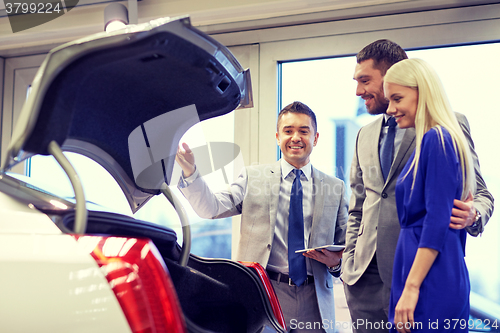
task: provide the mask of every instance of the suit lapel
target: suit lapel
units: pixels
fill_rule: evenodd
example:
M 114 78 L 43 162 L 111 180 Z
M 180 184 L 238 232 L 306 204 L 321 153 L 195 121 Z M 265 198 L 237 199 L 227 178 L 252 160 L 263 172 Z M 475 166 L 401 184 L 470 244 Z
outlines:
M 267 188 L 266 195 L 269 203 L 270 203 L 269 207 L 269 211 L 271 224 L 275 223 L 277 217 L 279 197 L 280 186 L 281 178 L 281 163 L 279 159 L 276 163 L 271 164 L 269 169 L 266 169 L 266 174 L 265 175 L 267 182 Z
M 324 201 L 325 199 L 323 185 L 324 187 L 324 180 L 323 175 L 320 171 L 313 167 L 312 168 L 313 194 L 314 206 L 314 210 L 312 222 L 311 231 L 309 237 L 309 246 L 318 246 L 316 236 L 321 231 L 316 231 L 319 227 L 320 222 L 322 218 L 324 207 Z
M 382 171 L 380 162 L 379 147 L 381 132 L 383 121 L 383 115 L 369 125 L 367 125 L 366 141 L 363 141 L 368 143 L 367 148 L 371 156 L 371 160 L 375 162 L 371 165 L 374 165 L 377 169 L 376 175 L 382 175 Z M 384 183 L 383 177 L 376 176 L 374 181 L 378 183 L 378 186 L 383 187 Z
M 397 177 L 404 166 L 408 160 L 414 149 L 415 133 L 415 128 L 407 128 L 402 140 L 398 153 L 394 160 L 386 183 L 387 183 L 395 176 Z

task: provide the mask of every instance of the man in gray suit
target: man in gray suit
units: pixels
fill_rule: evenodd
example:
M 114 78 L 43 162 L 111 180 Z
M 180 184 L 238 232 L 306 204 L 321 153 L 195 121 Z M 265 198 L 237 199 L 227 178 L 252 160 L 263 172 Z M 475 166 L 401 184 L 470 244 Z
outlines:
M 383 78 L 386 72 L 394 63 L 407 58 L 405 51 L 398 45 L 388 40 L 379 40 L 370 44 L 358 53 L 354 78 L 357 82 L 356 94 L 364 99 L 368 113 L 375 115 L 384 115 L 359 130 L 351 170 L 350 180 L 352 191 L 346 235 L 346 246 L 343 256 L 342 278 L 355 333 L 362 332 L 387 332 L 389 301 L 395 251 L 400 229 L 396 206 L 395 187 L 398 176 L 415 149 L 415 129 L 400 129 L 396 126 L 392 156 L 392 164 L 385 178 L 382 173 L 380 150 L 389 135 L 389 117 L 386 113 L 388 104 L 383 95 Z M 477 190 L 472 201 L 472 196 L 465 202 L 455 200 L 450 224 L 450 228 L 458 229 L 466 228 L 471 235 L 475 236 L 481 233 L 493 211 L 493 197 L 488 191 L 480 172 L 478 160 L 470 134 L 469 125 L 464 115 L 456 114 L 471 147 L 477 179 Z
M 294 205 L 290 204 L 295 181 L 299 177 L 302 188 L 301 231 L 293 234 L 298 235 L 299 245 L 303 248 L 312 248 L 330 244 L 343 245 L 345 240 L 345 227 L 347 219 L 347 202 L 345 198 L 345 186 L 343 181 L 325 174 L 313 167 L 310 162 L 310 155 L 319 137 L 315 114 L 304 104 L 297 101 L 285 107 L 279 114 L 276 138 L 283 155 L 282 159 L 272 164 L 246 167 L 228 190 L 213 193 L 197 172 L 193 154 L 187 145 L 183 143 L 183 149 L 179 148 L 176 159 L 184 171 L 179 187 L 198 215 L 205 218 L 220 218 L 241 214 L 241 233 L 235 260 L 258 262 L 266 269 L 279 299 L 289 332 L 335 332 L 333 284 L 333 276 L 339 276 L 340 272 L 342 252 L 334 252 L 326 250 L 318 251 L 312 250 L 298 258 L 305 263 L 303 267 L 305 280 L 297 281 L 289 277 L 289 257 L 295 257 L 294 251 L 289 255 L 289 218 Z

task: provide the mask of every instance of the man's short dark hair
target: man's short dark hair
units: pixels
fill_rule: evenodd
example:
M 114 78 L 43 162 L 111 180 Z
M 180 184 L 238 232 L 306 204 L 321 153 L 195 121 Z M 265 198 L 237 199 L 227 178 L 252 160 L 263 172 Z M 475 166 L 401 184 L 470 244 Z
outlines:
M 311 118 L 312 123 L 315 134 L 317 131 L 317 125 L 315 113 L 305 104 L 301 102 L 297 101 L 294 102 L 284 107 L 280 112 L 278 116 L 277 126 L 277 130 L 279 133 L 279 124 L 281 119 L 284 114 L 289 113 L 299 113 L 307 115 Z
M 409 58 L 403 48 L 397 44 L 389 40 L 385 39 L 381 39 L 371 43 L 363 48 L 356 56 L 357 62 L 358 64 L 366 60 L 373 59 L 374 63 L 374 67 L 380 71 L 383 76 L 386 72 L 392 65 L 402 60 Z

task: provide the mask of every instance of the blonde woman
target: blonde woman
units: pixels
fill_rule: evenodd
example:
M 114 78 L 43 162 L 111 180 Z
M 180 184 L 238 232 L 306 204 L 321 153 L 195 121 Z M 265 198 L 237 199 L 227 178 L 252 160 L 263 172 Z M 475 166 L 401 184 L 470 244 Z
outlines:
M 395 118 L 399 128 L 416 128 L 416 147 L 414 153 L 399 176 L 396 191 L 397 208 L 401 229 L 395 256 L 389 315 L 389 319 L 393 324 L 392 332 L 440 332 L 467 331 L 467 322 L 469 318 L 469 298 L 470 286 L 468 273 L 464 258 L 465 252 L 466 231 L 448 228 L 454 199 L 464 200 L 475 191 L 475 175 L 469 146 L 453 111 L 450 106 L 438 76 L 426 62 L 420 59 L 408 59 L 391 66 L 384 79 L 384 93 L 389 102 L 387 113 Z

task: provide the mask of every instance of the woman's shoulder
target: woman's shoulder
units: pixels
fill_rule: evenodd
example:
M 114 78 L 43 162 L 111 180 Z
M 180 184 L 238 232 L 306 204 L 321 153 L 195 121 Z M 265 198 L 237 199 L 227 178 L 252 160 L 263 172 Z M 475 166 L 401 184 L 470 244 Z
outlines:
M 437 125 L 428 130 L 424 135 L 423 140 L 440 140 L 441 142 L 441 139 L 447 140 L 451 140 L 451 136 L 449 131 L 444 127 L 439 125 Z
M 438 144 L 443 147 L 449 148 L 453 148 L 453 141 L 449 131 L 444 127 L 438 125 L 433 127 L 428 131 L 424 135 L 422 141 L 422 148 L 429 148 L 434 146 Z

